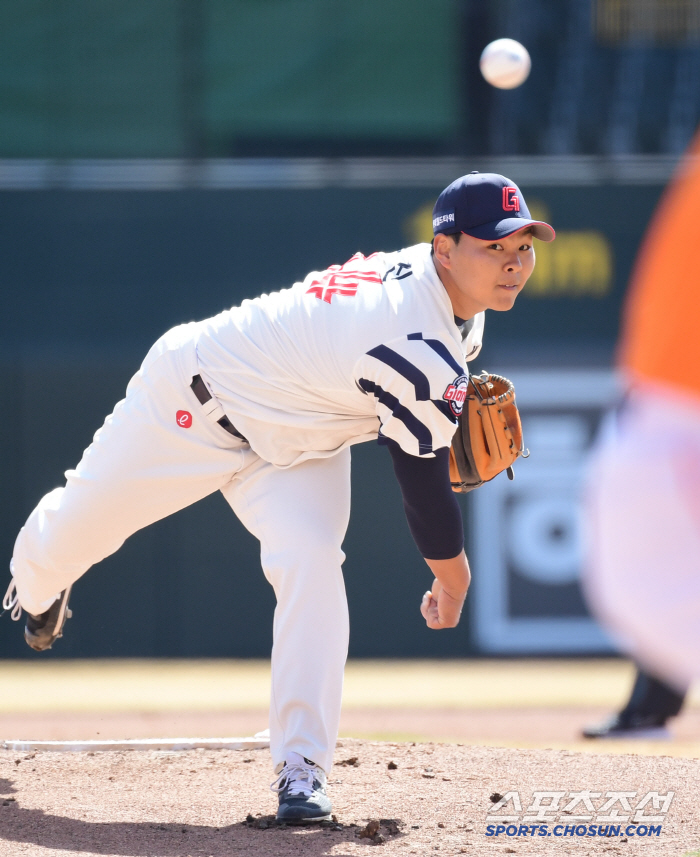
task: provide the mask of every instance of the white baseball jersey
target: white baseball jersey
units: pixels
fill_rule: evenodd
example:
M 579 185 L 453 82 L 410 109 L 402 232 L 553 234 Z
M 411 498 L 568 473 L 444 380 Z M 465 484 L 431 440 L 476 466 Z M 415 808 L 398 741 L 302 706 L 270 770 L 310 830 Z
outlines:
M 436 272 L 427 243 L 396 252 L 354 256 L 347 262 L 310 275 L 290 288 L 249 300 L 202 323 L 196 342 L 197 358 L 204 378 L 229 417 L 260 457 L 280 467 L 288 467 L 307 459 L 332 456 L 351 444 L 374 439 L 393 439 L 410 455 L 432 457 L 435 450 L 450 445 L 464 401 L 468 374 L 465 361 L 476 357 L 481 347 L 485 314 L 478 314 L 463 342 L 448 295 Z
M 337 737 L 349 628 L 342 564 L 342 544 L 350 515 L 350 444 L 378 438 L 398 443 L 409 455 L 429 457 L 450 444 L 467 390 L 466 357 L 474 357 L 480 348 L 484 317 L 475 317 L 465 342 L 425 244 L 365 259 L 359 254 L 344 265 L 313 273 L 292 288 L 248 301 L 209 320 L 176 327 L 155 342 L 127 390 L 66 482 L 43 497 L 19 534 L 13 553 L 12 572 L 21 606 L 35 614 L 44 612 L 61 592 L 140 529 L 219 490 L 246 527 L 260 540 L 262 567 L 276 594 L 272 677 L 271 750 L 277 772 L 293 751 L 330 770 Z M 236 428 L 249 439 L 250 447 L 216 423 L 216 401 L 204 404 L 189 384 L 200 373 Z M 304 654 L 317 646 L 311 674 Z

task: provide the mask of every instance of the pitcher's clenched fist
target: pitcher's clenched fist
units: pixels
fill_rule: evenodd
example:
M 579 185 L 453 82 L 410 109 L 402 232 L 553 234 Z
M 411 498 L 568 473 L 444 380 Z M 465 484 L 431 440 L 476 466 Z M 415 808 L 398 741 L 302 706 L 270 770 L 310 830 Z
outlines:
M 429 628 L 436 630 L 456 627 L 459 622 L 466 595 L 466 591 L 462 594 L 453 594 L 444 588 L 438 579 L 435 579 L 431 590 L 426 591 L 421 602 L 421 612 Z
M 463 549 L 459 554 L 449 559 L 425 559 L 435 578 L 431 589 L 424 594 L 421 604 L 421 612 L 429 628 L 436 630 L 457 627 L 471 579 L 471 574 L 466 554 Z

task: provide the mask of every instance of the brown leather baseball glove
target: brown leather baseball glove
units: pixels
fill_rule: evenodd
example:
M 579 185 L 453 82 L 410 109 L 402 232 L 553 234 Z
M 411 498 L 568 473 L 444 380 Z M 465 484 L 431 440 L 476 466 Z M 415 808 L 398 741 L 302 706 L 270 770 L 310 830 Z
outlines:
M 512 465 L 519 456 L 527 457 L 530 453 L 524 449 L 521 420 L 515 401 L 515 392 L 512 382 L 501 376 L 484 372 L 479 375 L 470 377 L 464 407 L 458 419 L 458 426 L 453 439 L 450 452 L 450 480 L 454 492 L 466 493 L 489 481 L 504 470 L 513 478 Z

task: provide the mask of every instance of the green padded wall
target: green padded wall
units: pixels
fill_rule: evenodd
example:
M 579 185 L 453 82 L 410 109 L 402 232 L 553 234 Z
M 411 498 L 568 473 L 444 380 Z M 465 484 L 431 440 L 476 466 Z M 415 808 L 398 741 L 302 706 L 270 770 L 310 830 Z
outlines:
M 280 139 L 441 140 L 458 129 L 457 3 L 451 0 L 262 0 L 0 0 L 0 157 L 89 158 L 220 156 L 236 152 L 241 140 Z

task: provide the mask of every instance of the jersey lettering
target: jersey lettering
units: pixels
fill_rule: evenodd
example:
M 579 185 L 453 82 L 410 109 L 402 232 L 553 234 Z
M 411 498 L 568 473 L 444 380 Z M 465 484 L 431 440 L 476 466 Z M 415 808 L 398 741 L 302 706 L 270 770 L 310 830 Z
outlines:
M 383 278 L 384 283 L 388 280 L 400 280 L 412 275 L 412 268 L 410 263 L 399 262 L 398 265 L 392 266 L 386 273 Z
M 367 259 L 361 254 L 357 253 L 342 266 L 338 265 L 331 266 L 317 279 L 311 282 L 306 294 L 312 294 L 330 304 L 334 295 L 355 296 L 359 285 L 363 282 L 381 285 L 382 279 L 377 271 L 362 267 L 362 263 L 366 263 L 371 257 Z

